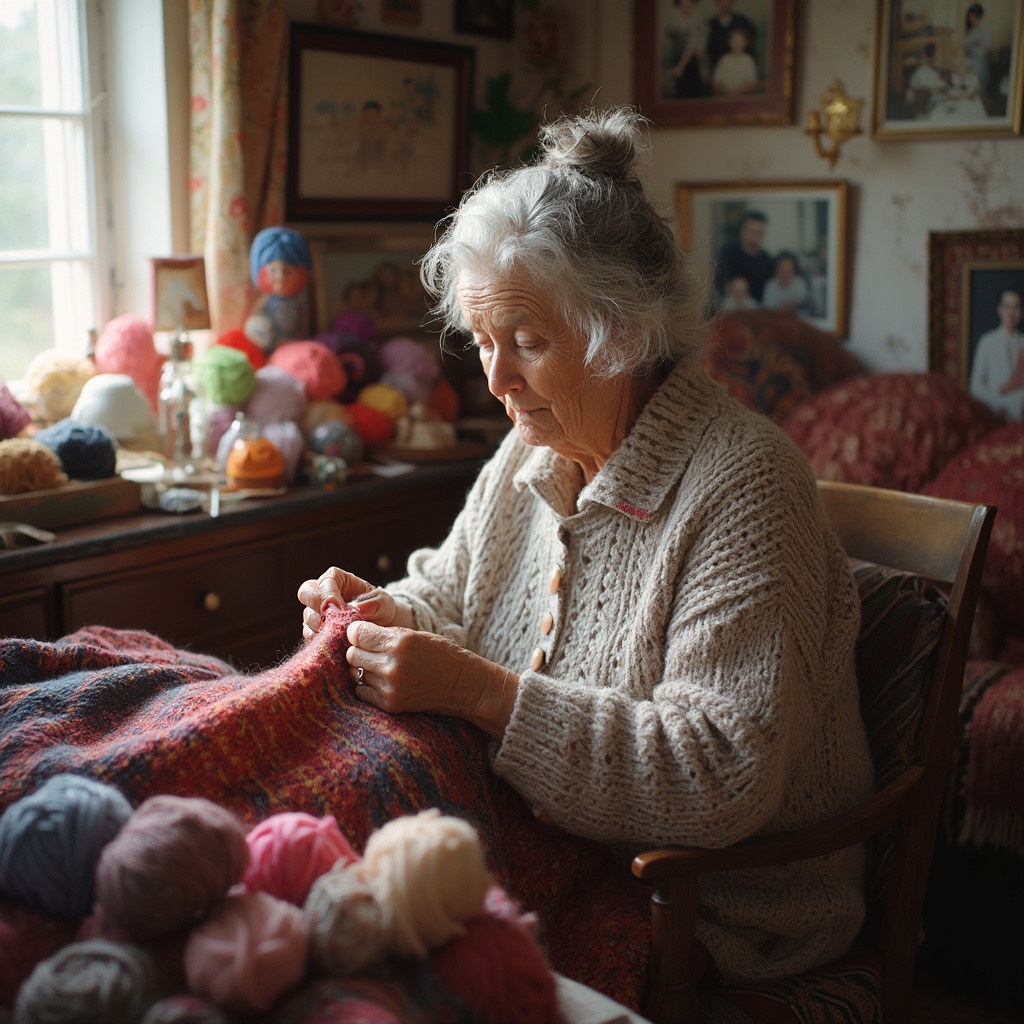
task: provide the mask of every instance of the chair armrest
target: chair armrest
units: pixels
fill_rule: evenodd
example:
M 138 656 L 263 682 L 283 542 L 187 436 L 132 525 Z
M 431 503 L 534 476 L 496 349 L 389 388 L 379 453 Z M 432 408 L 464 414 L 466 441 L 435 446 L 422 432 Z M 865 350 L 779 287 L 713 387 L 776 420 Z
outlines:
M 632 863 L 632 871 L 639 879 L 656 880 L 672 876 L 697 875 L 705 872 L 774 865 L 821 856 L 864 841 L 899 818 L 916 796 L 924 777 L 924 767 L 912 764 L 883 789 L 857 805 L 824 821 L 792 830 L 753 837 L 719 849 L 677 846 L 657 848 L 637 854 Z

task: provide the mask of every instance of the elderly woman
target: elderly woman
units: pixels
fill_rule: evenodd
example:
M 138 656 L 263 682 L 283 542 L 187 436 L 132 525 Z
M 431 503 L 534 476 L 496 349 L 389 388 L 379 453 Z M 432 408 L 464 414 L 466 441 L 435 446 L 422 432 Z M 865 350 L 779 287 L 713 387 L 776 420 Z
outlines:
M 481 473 L 444 544 L 412 555 L 406 578 L 382 590 L 335 567 L 299 588 L 306 637 L 318 630 L 323 602 L 357 602 L 367 620 L 350 625 L 348 656 L 360 698 L 388 712 L 432 711 L 465 718 L 490 734 L 492 768 L 552 822 L 575 834 L 629 847 L 674 843 L 716 846 L 814 821 L 846 808 L 870 790 L 873 772 L 858 709 L 852 654 L 858 627 L 858 595 L 842 550 L 825 522 L 810 469 L 797 449 L 770 421 L 734 403 L 697 363 L 700 293 L 665 221 L 646 198 L 633 168 L 645 139 L 643 119 L 626 109 L 560 120 L 544 129 L 540 164 L 491 175 L 467 195 L 422 263 L 422 277 L 450 334 L 470 334 L 492 391 L 515 426 Z M 798 972 L 845 952 L 863 921 L 862 852 L 856 849 L 801 865 L 709 877 L 701 892 L 698 938 L 724 977 L 753 978 Z

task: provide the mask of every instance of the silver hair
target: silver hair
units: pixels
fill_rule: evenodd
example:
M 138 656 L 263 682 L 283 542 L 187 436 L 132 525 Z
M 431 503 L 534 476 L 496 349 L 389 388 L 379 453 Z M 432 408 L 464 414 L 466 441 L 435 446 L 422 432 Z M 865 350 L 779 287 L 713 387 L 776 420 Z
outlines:
M 702 308 L 707 272 L 677 248 L 669 220 L 647 199 L 633 165 L 649 152 L 649 121 L 626 106 L 562 117 L 540 129 L 541 156 L 535 165 L 485 174 L 441 225 L 441 236 L 419 263 L 422 283 L 435 303 L 431 311 L 441 323 L 444 338 L 466 331 L 457 295 L 459 277 L 468 272 L 504 276 L 523 273 L 554 303 L 568 324 L 588 339 L 585 361 L 604 377 L 624 373 L 639 374 L 692 357 L 701 346 L 704 324 Z

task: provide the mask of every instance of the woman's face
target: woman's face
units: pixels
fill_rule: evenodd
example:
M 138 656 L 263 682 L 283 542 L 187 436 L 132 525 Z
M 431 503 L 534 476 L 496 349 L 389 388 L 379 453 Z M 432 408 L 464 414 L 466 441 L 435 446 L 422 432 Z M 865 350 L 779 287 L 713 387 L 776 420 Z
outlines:
M 484 274 L 466 274 L 460 279 L 458 294 L 463 316 L 471 331 L 492 394 L 502 402 L 521 439 L 528 445 L 549 447 L 566 456 L 609 454 L 621 437 L 614 440 L 617 414 L 631 379 L 624 375 L 603 381 L 584 366 L 585 340 L 574 333 L 552 304 L 526 277 L 497 278 Z
M 998 312 L 1002 327 L 1008 333 L 1012 334 L 1016 332 L 1021 322 L 1022 316 L 1022 298 L 1019 292 L 1012 290 L 1007 290 L 1002 293 L 998 307 Z

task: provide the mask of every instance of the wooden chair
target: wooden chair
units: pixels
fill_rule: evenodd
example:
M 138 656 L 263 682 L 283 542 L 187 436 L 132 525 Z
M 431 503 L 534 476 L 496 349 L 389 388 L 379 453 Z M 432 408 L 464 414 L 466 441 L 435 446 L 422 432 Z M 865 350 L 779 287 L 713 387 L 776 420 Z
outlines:
M 887 874 L 880 901 L 881 922 L 860 937 L 876 953 L 880 973 L 882 1018 L 889 1024 L 909 1020 L 921 911 L 955 733 L 956 719 L 970 633 L 995 508 L 991 507 L 842 483 L 818 482 L 825 510 L 849 557 L 871 565 L 858 565 L 863 610 L 866 592 L 862 581 L 881 565 L 905 572 L 888 576 L 912 581 L 921 597 L 940 607 L 934 618 L 935 647 L 929 660 L 910 682 L 921 693 L 912 755 L 885 779 L 878 762 L 893 752 L 880 750 L 866 715 L 880 789 L 869 799 L 832 819 L 788 832 L 755 837 L 721 850 L 675 847 L 651 850 L 634 858 L 633 874 L 652 883 L 652 945 L 645 1014 L 656 1022 L 689 1022 L 697 1019 L 700 991 L 688 977 L 697 901 L 697 877 L 705 872 L 779 864 L 815 857 L 895 831 Z M 873 654 L 863 621 L 857 656 L 864 711 L 865 680 L 862 659 Z M 898 645 L 907 629 L 894 629 Z M 879 681 L 883 695 L 892 680 Z M 934 583 L 943 593 L 923 583 Z

